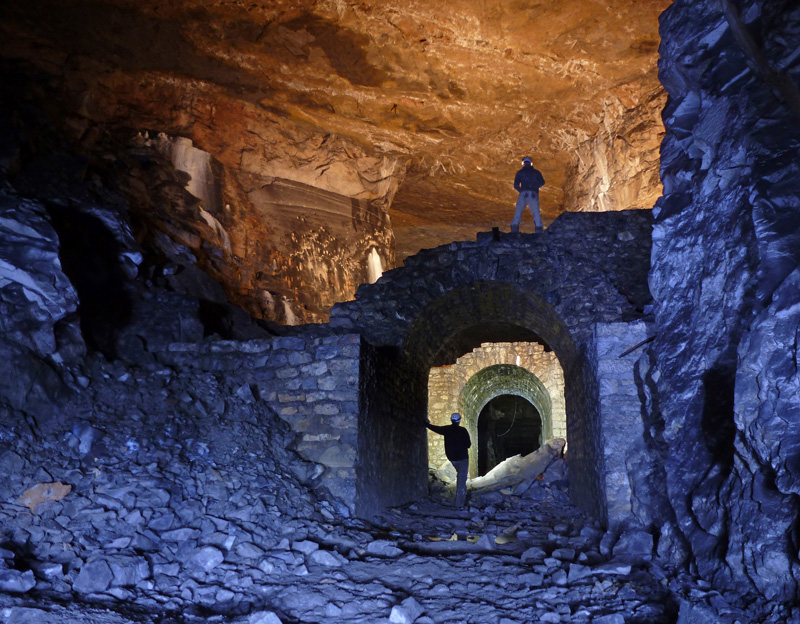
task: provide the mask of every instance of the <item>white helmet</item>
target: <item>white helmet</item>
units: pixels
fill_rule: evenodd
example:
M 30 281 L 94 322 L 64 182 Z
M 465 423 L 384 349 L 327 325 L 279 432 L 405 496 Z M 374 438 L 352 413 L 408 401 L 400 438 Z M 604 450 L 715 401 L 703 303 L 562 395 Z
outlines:
M 461 415 L 458 413 L 453 413 L 451 416 L 451 422 L 455 423 L 459 423 L 461 420 Z

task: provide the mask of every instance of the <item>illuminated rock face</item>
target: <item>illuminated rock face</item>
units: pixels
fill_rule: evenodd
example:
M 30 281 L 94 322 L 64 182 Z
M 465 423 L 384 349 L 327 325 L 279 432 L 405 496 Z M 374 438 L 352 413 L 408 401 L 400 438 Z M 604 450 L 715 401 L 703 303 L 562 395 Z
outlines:
M 666 98 L 660 86 L 646 95 L 636 107 L 626 109 L 620 102 L 615 115 L 609 114 L 598 134 L 578 147 L 564 186 L 564 201 L 566 209 L 591 212 L 637 208 L 650 209 L 661 195 L 661 186 L 658 174 L 660 148 L 663 137 L 663 126 L 661 115 Z
M 375 277 L 376 253 L 385 270 L 420 248 L 468 238 L 491 225 L 508 226 L 515 197 L 511 184 L 522 155 L 529 154 L 548 182 L 542 191 L 543 217 L 548 224 L 563 210 L 612 210 L 653 206 L 661 90 L 656 78 L 657 16 L 669 0 L 551 3 L 518 6 L 497 0 L 479 4 L 464 1 L 446 11 L 430 0 L 353 4 L 260 0 L 247 5 L 189 0 L 174 2 L 107 0 L 96 2 L 46 0 L 29 5 L 11 2 L 0 9 L 0 54 L 37 82 L 50 111 L 109 184 L 125 189 L 138 223 L 138 237 L 157 254 L 165 251 L 150 238 L 160 231 L 187 247 L 197 264 L 223 286 L 229 300 L 256 315 L 282 323 L 324 320 L 333 302 L 351 299 L 358 285 Z M 150 151 L 161 145 L 160 159 L 147 152 L 139 133 L 149 133 Z
M 223 286 L 228 299 L 255 316 L 288 325 L 325 320 L 333 303 L 351 298 L 359 284 L 377 279 L 383 268 L 394 263 L 393 236 L 385 209 L 373 199 L 355 198 L 292 180 L 254 174 L 226 166 L 187 138 L 140 133 L 124 146 L 118 158 L 125 164 L 107 171 L 131 199 L 131 211 L 142 225 L 140 238 L 147 249 L 182 269 L 195 264 Z

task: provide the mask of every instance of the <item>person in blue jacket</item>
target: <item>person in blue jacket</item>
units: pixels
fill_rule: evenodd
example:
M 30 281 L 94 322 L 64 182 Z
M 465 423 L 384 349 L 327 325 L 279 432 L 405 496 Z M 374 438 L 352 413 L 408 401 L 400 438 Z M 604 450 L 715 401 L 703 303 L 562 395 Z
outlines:
M 456 498 L 454 503 L 455 507 L 462 507 L 466 501 L 466 486 L 469 464 L 469 457 L 468 450 L 471 446 L 471 440 L 468 431 L 460 426 L 461 417 L 460 413 L 452 413 L 451 418 L 451 425 L 445 426 L 436 426 L 427 421 L 425 426 L 430 430 L 444 436 L 445 454 L 456 470 L 457 478 Z
M 530 157 L 525 156 L 522 161 L 523 167 L 516 174 L 513 187 L 518 191 L 519 195 L 517 200 L 515 213 L 511 223 L 511 233 L 519 232 L 519 227 L 525 207 L 529 206 L 534 219 L 536 233 L 541 233 L 543 229 L 539 206 L 539 189 L 546 183 L 541 172 L 533 167 Z

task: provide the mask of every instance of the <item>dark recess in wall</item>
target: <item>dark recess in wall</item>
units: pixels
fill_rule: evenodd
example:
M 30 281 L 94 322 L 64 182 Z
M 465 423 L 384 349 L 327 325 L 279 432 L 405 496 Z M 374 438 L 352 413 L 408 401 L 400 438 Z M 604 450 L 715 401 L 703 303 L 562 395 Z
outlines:
M 480 475 L 484 475 L 505 459 L 518 455 L 526 455 L 541 447 L 542 438 L 542 421 L 537 409 L 526 399 L 513 395 L 501 395 L 489 401 L 481 412 L 478 421 L 478 469 Z
M 89 347 L 112 359 L 117 357 L 116 338 L 120 330 L 126 326 L 131 316 L 132 298 L 125 288 L 126 274 L 120 263 L 121 249 L 114 237 L 99 218 L 49 203 L 47 207 L 52 223 L 58 234 L 60 243 L 59 255 L 64 271 L 77 291 L 80 302 L 79 312 L 81 332 Z
M 723 476 L 729 474 L 733 466 L 736 427 L 734 419 L 734 400 L 735 366 L 731 364 L 719 362 L 703 374 L 704 400 L 702 418 L 702 429 L 706 445 L 712 457 L 713 464 L 719 465 L 722 470 Z

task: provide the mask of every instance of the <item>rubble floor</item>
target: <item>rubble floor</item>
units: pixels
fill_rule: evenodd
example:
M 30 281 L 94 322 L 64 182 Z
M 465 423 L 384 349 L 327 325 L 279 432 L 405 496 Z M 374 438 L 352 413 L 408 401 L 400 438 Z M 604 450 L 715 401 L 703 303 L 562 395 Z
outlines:
M 681 581 L 644 555 L 615 552 L 608 534 L 569 503 L 562 483 L 536 484 L 520 498 L 505 491 L 471 495 L 467 508 L 455 509 L 446 500 L 450 493 L 434 488 L 428 499 L 385 513 L 368 524 L 354 519 L 311 528 L 295 540 L 286 536 L 286 559 L 295 562 L 287 571 L 270 575 L 270 583 L 253 583 L 249 570 L 232 568 L 226 578 L 227 587 L 194 585 L 195 596 L 206 595 L 214 598 L 170 610 L 176 599 L 163 596 L 164 609 L 157 612 L 134 602 L 57 604 L 34 594 L 0 596 L 0 620 L 9 624 L 72 623 L 120 624 L 217 623 L 265 624 L 320 623 L 510 624 L 535 622 L 605 624 L 676 622 L 682 597 L 690 596 L 693 600 L 717 593 L 700 584 Z

